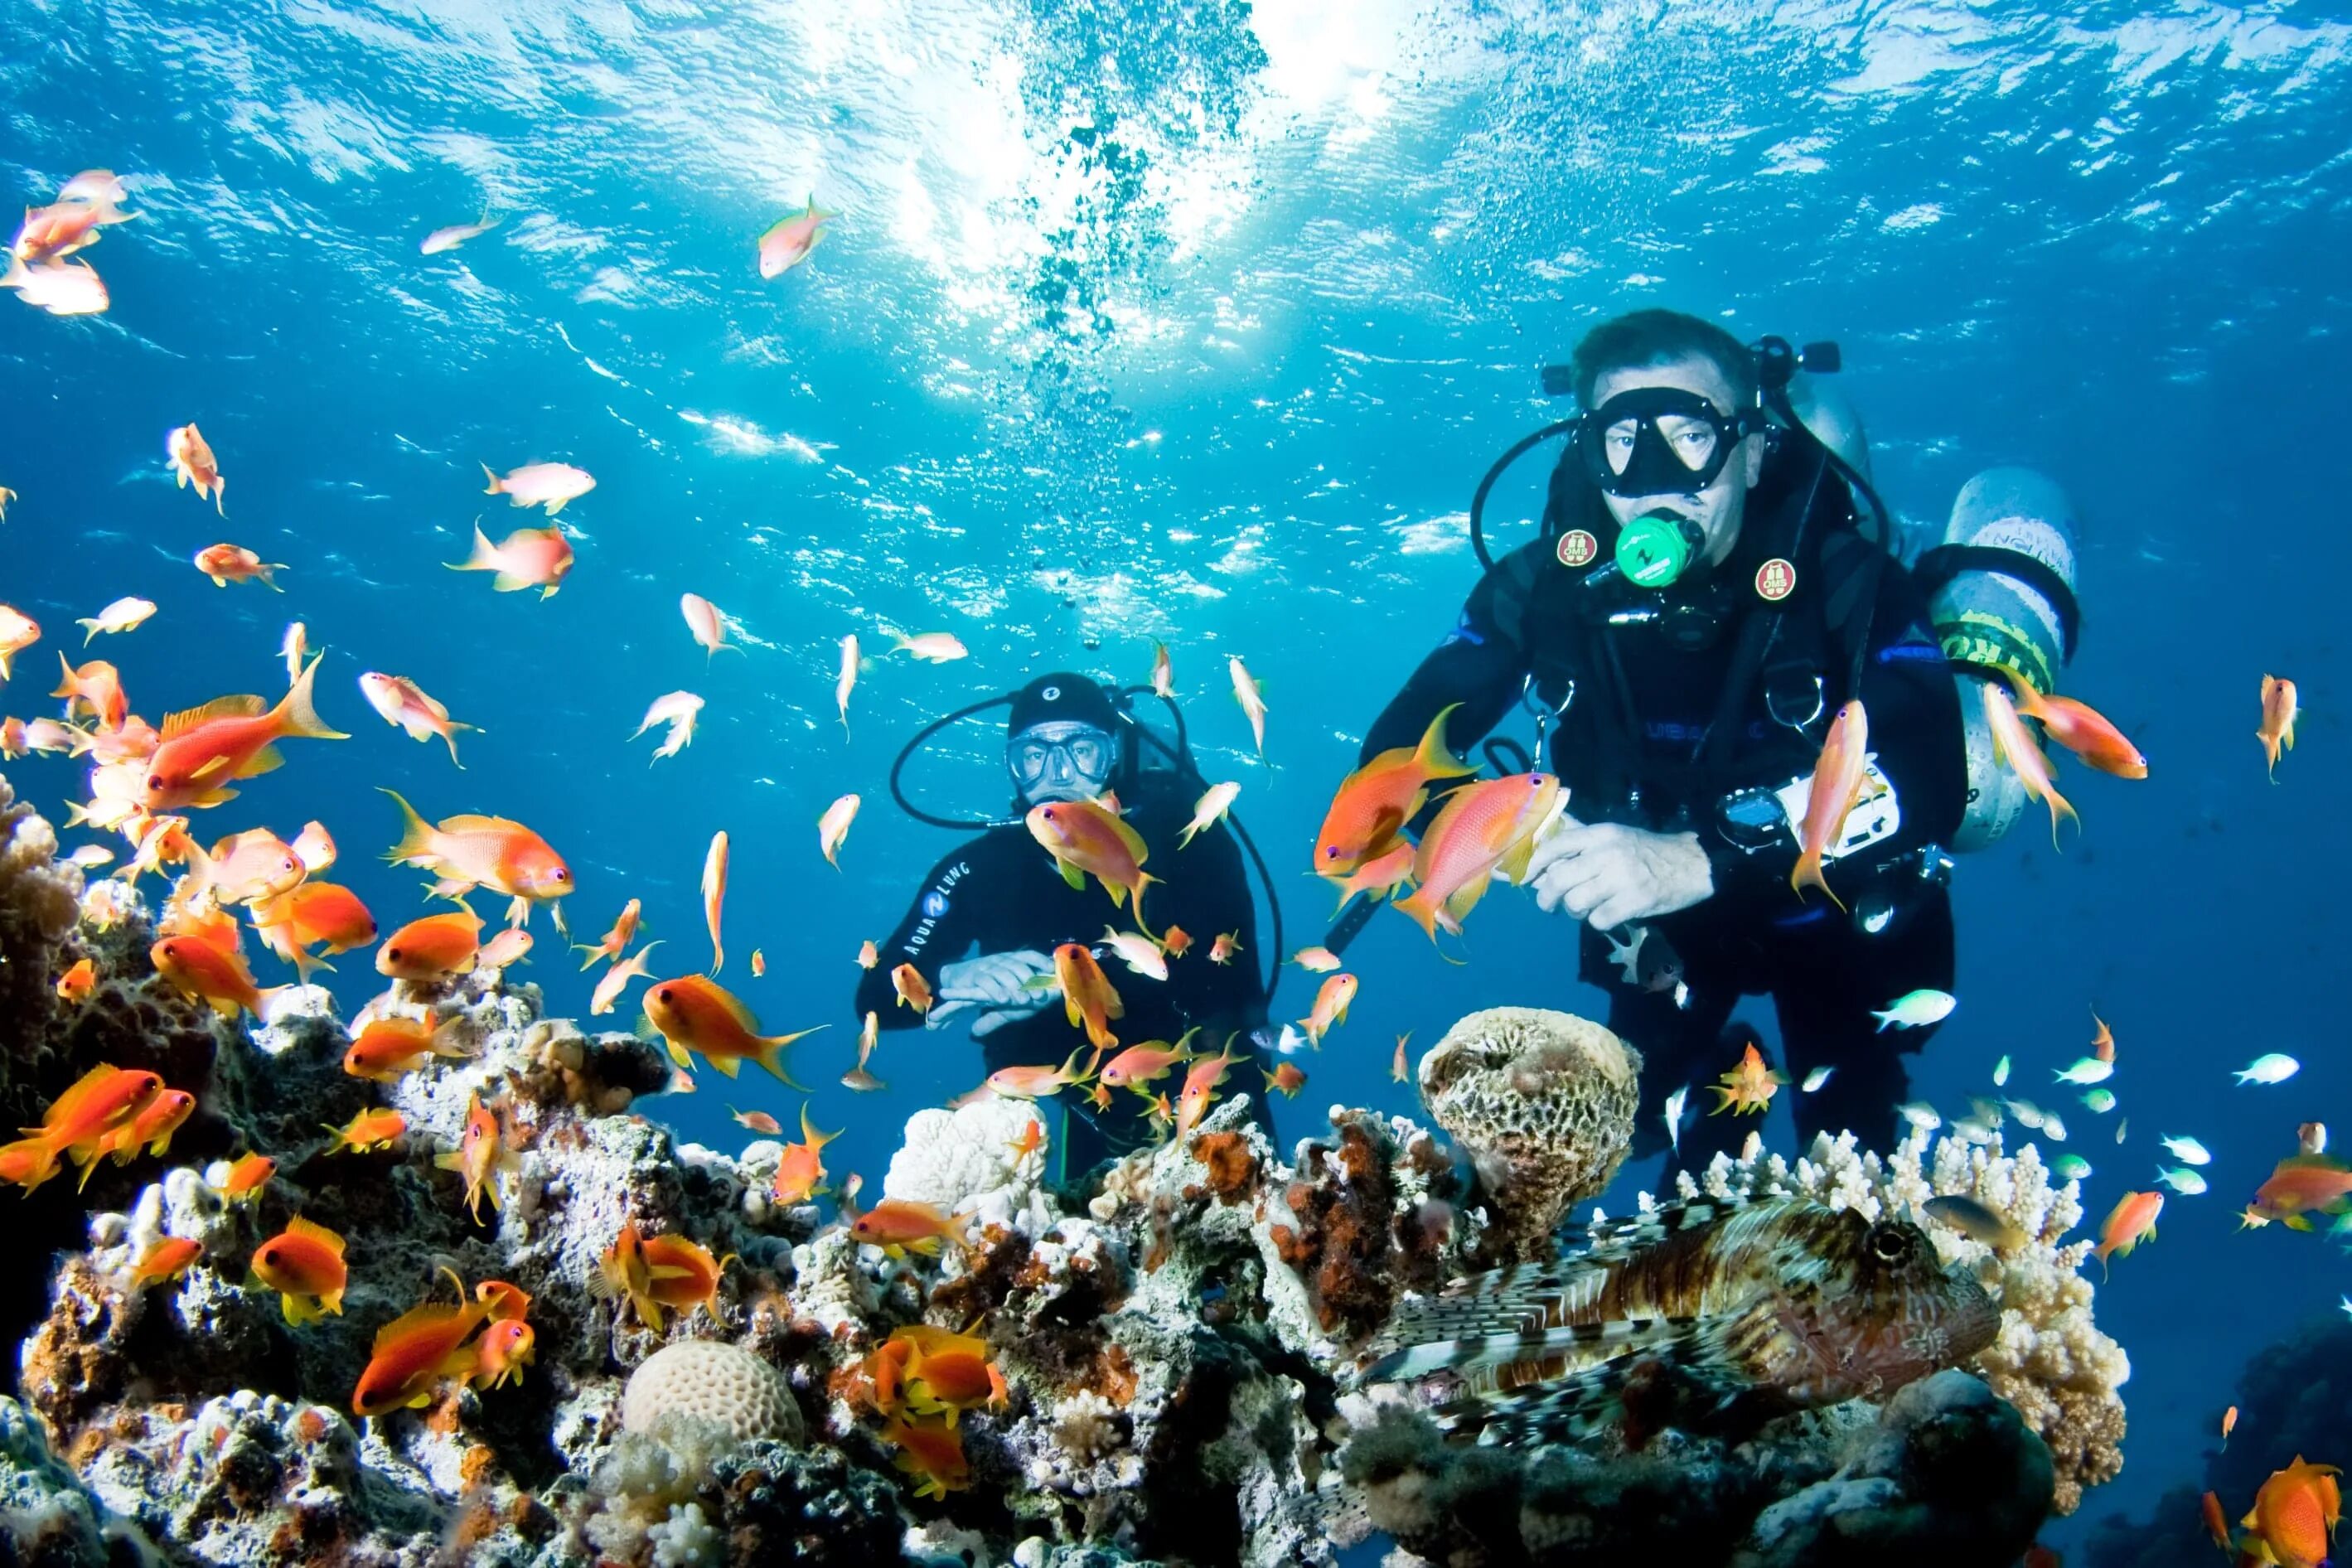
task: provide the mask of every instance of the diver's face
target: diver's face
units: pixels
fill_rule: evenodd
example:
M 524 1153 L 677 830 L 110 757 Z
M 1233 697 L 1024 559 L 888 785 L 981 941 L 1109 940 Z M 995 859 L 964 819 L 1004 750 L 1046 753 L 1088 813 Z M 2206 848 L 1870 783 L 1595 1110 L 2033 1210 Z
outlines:
M 1759 479 L 1764 454 L 1761 437 L 1745 437 L 1712 483 L 1697 493 L 1622 497 L 1603 492 L 1602 500 L 1620 527 L 1641 515 L 1664 510 L 1690 520 L 1700 528 L 1706 539 L 1705 560 L 1718 564 L 1734 548 L 1740 531 L 1746 493 Z M 1608 371 L 1596 379 L 1591 405 L 1598 409 L 1619 394 L 1644 388 L 1671 388 L 1699 395 L 1727 418 L 1737 411 L 1737 394 L 1719 368 L 1709 358 L 1692 357 L 1659 364 Z M 1660 434 L 1684 457 L 1685 442 L 1693 446 L 1714 439 L 1714 432 L 1704 421 L 1668 415 L 1659 419 Z M 1629 452 L 1634 433 L 1630 420 L 1623 428 L 1603 431 L 1603 444 L 1612 447 L 1621 442 Z
M 1010 739 L 1007 748 L 1007 765 L 1024 804 L 1030 806 L 1051 801 L 1093 801 L 1107 789 L 1118 755 L 1116 736 L 1090 725 L 1065 721 L 1034 725 Z

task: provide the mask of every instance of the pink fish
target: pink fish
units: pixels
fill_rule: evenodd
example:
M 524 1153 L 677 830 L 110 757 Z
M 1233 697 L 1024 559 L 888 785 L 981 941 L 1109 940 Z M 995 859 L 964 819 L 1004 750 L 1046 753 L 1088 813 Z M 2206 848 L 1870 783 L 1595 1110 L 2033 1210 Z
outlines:
M 478 727 L 450 720 L 446 707 L 425 692 L 415 682 L 404 677 L 366 671 L 358 677 L 358 683 L 365 699 L 385 721 L 404 730 L 420 742 L 436 734 L 446 742 L 454 764 L 458 762 L 453 733 L 457 730 L 474 730 Z
M 473 532 L 474 549 L 467 563 L 447 564 L 450 570 L 494 572 L 493 589 L 502 593 L 541 586 L 543 598 L 554 595 L 573 563 L 573 551 L 559 528 L 519 529 L 494 546 L 477 522 Z M 560 510 L 560 502 L 549 510 Z
M 572 465 L 559 463 L 541 463 L 520 466 L 501 478 L 482 464 L 488 483 L 484 494 L 507 494 L 515 506 L 542 505 L 550 516 L 559 513 L 565 504 L 594 489 L 596 481 L 589 473 Z
M 839 214 L 817 207 L 812 195 L 804 209 L 786 216 L 761 236 L 758 244 L 758 266 L 762 279 L 772 279 L 804 260 L 829 231 L 822 226 Z
M 103 313 L 109 307 L 111 300 L 99 273 L 87 263 L 77 261 L 49 262 L 29 267 L 11 252 L 5 271 L 0 271 L 0 289 L 14 289 L 25 303 L 58 317 Z
M 726 640 L 728 626 L 724 614 L 712 602 L 688 592 L 680 597 L 680 609 L 692 638 L 710 655 L 731 646 Z

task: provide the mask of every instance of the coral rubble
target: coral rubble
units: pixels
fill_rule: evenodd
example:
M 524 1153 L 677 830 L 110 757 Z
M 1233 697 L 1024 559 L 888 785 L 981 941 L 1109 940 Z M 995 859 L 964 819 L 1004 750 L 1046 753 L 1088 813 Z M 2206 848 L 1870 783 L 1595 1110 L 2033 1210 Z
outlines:
M 1827 1143 L 1793 1167 L 1751 1153 L 1705 1173 L 1717 1196 L 1784 1193 L 1867 1212 L 1964 1190 L 2026 1228 L 2033 1244 L 2004 1257 L 1937 1231 L 1944 1258 L 1976 1268 L 2002 1303 L 2000 1337 L 1974 1369 L 1927 1376 L 1884 1399 L 1783 1414 L 1743 1432 L 1663 1430 L 1520 1448 L 1446 1442 L 1407 1394 L 1348 1383 L 1407 1297 L 1543 1248 L 1568 1204 L 1607 1183 L 1629 1142 L 1638 1059 L 1603 1031 L 1563 1015 L 1503 1008 L 1467 1018 L 1423 1064 L 1423 1089 L 1455 1147 L 1407 1119 L 1342 1108 L 1285 1158 L 1242 1093 L 1078 1191 L 1051 1189 L 1037 1107 L 1004 1099 L 920 1110 L 858 1229 L 776 1190 L 777 1142 L 730 1154 L 677 1142 L 638 1102 L 672 1080 L 652 1047 L 542 1016 L 537 989 L 488 967 L 441 982 L 394 981 L 366 1015 L 434 1021 L 453 1048 L 380 1084 L 343 1070 L 352 1035 L 317 987 L 289 988 L 252 1029 L 187 1001 L 150 970 L 147 906 L 120 879 L 82 886 L 43 824 L 0 793 L 0 998 L 9 1002 L 0 1106 L 30 1128 L 96 1063 L 148 1070 L 197 1100 L 166 1148 L 135 1147 L 39 1186 L 18 1208 L 33 1256 L 58 1255 L 16 1307 L 22 1403 L 0 1402 L 0 1557 L 35 1563 L 476 1564 L 499 1568 L 899 1561 L 1066 1568 L 1144 1561 L 1321 1565 L 1381 1530 L 1407 1552 L 1446 1563 L 1603 1562 L 1647 1552 L 1683 1563 L 2009 1562 L 2048 1505 L 2111 1471 L 2123 1358 L 2090 1322 L 2072 1188 L 2052 1190 L 2033 1157 L 1906 1143 L 1885 1162 Z M 379 1146 L 348 1152 L 321 1129 L 367 1112 L 399 1117 Z M 312 1275 L 256 1277 L 265 1241 L 305 1243 Z M 101 980 L 79 1004 L 57 996 L 56 977 L 90 955 Z

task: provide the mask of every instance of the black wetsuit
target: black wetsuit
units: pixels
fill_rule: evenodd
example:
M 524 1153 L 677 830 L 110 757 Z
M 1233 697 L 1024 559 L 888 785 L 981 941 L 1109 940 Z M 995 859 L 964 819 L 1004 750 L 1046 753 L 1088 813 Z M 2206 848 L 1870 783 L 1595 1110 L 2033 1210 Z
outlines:
M 1236 840 L 1223 824 L 1207 829 L 1180 851 L 1175 846 L 1197 797 L 1169 773 L 1146 772 L 1132 787 L 1124 816 L 1148 847 L 1147 869 L 1157 880 L 1146 889 L 1143 915 L 1157 936 L 1174 924 L 1193 939 L 1188 952 L 1171 960 L 1165 984 L 1130 971 L 1113 955 L 1100 959 L 1126 1010 L 1110 1026 L 1123 1047 L 1153 1040 L 1175 1041 L 1190 1027 L 1201 1029 L 1194 1044 L 1213 1053 L 1231 1032 L 1239 1034 L 1220 1097 L 1246 1090 L 1263 1115 L 1265 1084 L 1251 1036 L 1265 1020 L 1253 902 Z M 1065 942 L 1099 945 L 1106 928 L 1135 931 L 1133 912 L 1116 909 L 1094 878 L 1075 890 L 1023 823 L 991 828 L 940 860 L 856 991 L 856 1013 L 876 1012 L 884 1029 L 918 1027 L 921 1020 L 897 1001 L 889 973 L 899 963 L 911 963 L 936 991 L 941 967 L 974 955 L 1029 950 L 1047 954 Z M 1058 1138 L 1059 1167 L 1069 1177 L 1154 1139 L 1150 1101 L 1131 1089 L 1118 1089 L 1105 1110 L 1068 1089 L 1055 1100 L 1068 1112 Z M 986 1072 L 1014 1065 L 1058 1066 L 1087 1043 L 1083 1027 L 1071 1025 L 1058 995 L 1032 1017 L 1005 1024 L 980 1041 Z M 1215 936 L 1237 931 L 1243 951 L 1225 964 L 1209 962 Z M 1173 1103 L 1181 1076 L 1173 1072 L 1159 1083 Z
M 1427 658 L 1368 733 L 1363 754 L 1413 743 L 1441 708 L 1457 702 L 1446 736 L 1459 752 L 1519 705 L 1524 687 L 1559 715 L 1546 761 L 1570 785 L 1571 816 L 1662 831 L 1695 830 L 1710 856 L 1715 892 L 1697 906 L 1646 923 L 1678 955 L 1688 1006 L 1675 1005 L 1671 968 L 1646 985 L 1629 981 L 1601 934 L 1579 925 L 1580 975 L 1611 991 L 1610 1026 L 1645 1057 L 1637 1152 L 1664 1145 L 1663 1100 L 1686 1084 L 1695 1114 L 1714 1104 L 1698 1088 L 1733 1066 L 1750 1035 L 1724 1026 L 1740 995 L 1771 994 L 1777 1007 L 1800 1138 L 1851 1128 L 1869 1148 L 1890 1148 L 1908 1078 L 1899 1054 L 1920 1049 L 1932 1029 L 1881 1033 L 1870 1014 L 1915 988 L 1949 989 L 1954 972 L 1953 930 L 1937 849 L 1959 823 L 1968 787 L 1956 686 L 1910 576 L 1853 528 L 1850 499 L 1833 476 L 1813 487 L 1811 461 L 1787 460 L 1750 494 L 1739 542 L 1690 599 L 1712 605 L 1719 633 L 1701 647 L 1678 647 L 1662 621 L 1626 620 L 1664 602 L 1605 571 L 1614 533 L 1571 457 L 1555 477 L 1545 536 L 1505 557 L 1471 594 L 1454 633 Z M 1790 888 L 1794 842 L 1744 854 L 1718 826 L 1717 802 L 1736 789 L 1781 785 L 1811 773 L 1832 716 L 1852 692 L 1857 655 L 1872 753 L 1895 792 L 1902 820 L 1895 836 L 1828 865 L 1829 884 L 1851 909 L 1892 909 L 1874 935 L 1816 892 L 1802 900 Z M 1715 1149 L 1735 1147 L 1752 1121 L 1696 1113 L 1681 1136 L 1682 1160 L 1702 1165 Z M 1793 560 L 1796 590 L 1775 605 L 1753 585 L 1772 559 Z M 1793 1087 L 1819 1066 L 1837 1069 L 1819 1093 L 1801 1095 Z M 1769 689 L 1788 719 L 1811 719 L 1801 730 L 1774 718 Z

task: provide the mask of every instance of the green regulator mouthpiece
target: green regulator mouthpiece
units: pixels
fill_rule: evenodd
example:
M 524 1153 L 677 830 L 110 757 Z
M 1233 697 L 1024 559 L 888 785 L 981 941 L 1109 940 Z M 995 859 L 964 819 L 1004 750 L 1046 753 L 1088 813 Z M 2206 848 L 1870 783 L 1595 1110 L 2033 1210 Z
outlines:
M 1690 568 L 1705 538 L 1696 525 L 1671 512 L 1654 511 L 1628 521 L 1621 530 L 1614 552 L 1615 563 L 1627 580 L 1643 588 L 1662 589 L 1675 584 Z

